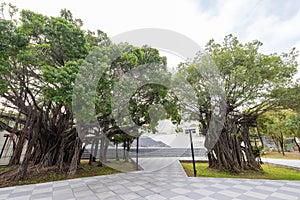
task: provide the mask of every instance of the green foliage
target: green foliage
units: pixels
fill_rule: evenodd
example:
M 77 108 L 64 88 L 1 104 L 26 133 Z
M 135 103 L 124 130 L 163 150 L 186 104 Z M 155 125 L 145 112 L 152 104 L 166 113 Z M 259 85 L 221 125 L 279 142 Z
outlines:
M 287 87 L 281 87 L 273 91 L 273 97 L 279 99 L 278 106 L 280 106 L 286 109 L 291 109 L 299 113 L 300 111 L 300 103 L 299 105 L 300 99 L 300 86 L 299 81 L 295 83 L 294 83 Z
M 206 49 L 216 65 L 218 70 L 223 78 L 225 83 L 226 98 L 230 108 L 234 109 L 242 106 L 253 107 L 269 99 L 271 92 L 281 86 L 290 84 L 293 76 L 296 72 L 296 66 L 294 54 L 296 53 L 292 49 L 292 53 L 279 55 L 275 54 L 266 55 L 259 52 L 259 47 L 263 44 L 258 41 L 249 42 L 251 43 L 241 44 L 236 37 L 230 35 L 225 38 L 223 45 L 216 44 L 213 40 L 208 43 Z
M 279 135 L 281 131 L 284 135 L 286 137 L 291 136 L 292 133 L 296 133 L 300 131 L 299 130 L 298 114 L 297 114 L 291 110 L 273 110 L 265 113 L 258 118 L 258 122 L 262 132 L 267 135 Z
M 82 61 L 78 60 L 80 61 L 71 61 L 67 62 L 64 66 L 58 69 L 58 68 L 50 66 L 45 66 L 42 68 L 43 76 L 43 80 L 47 82 L 48 86 L 44 88 L 45 99 L 50 100 L 55 102 L 59 102 L 67 104 L 71 107 L 73 89 L 73 85 L 80 65 Z
M 194 104 L 198 107 L 198 117 L 210 120 L 210 114 L 213 109 L 213 96 L 224 93 L 223 97 L 226 102 L 226 115 L 236 115 L 237 113 L 250 115 L 262 113 L 280 103 L 280 99 L 274 93 L 281 88 L 286 88 L 292 85 L 292 79 L 297 70 L 297 65 L 296 60 L 297 53 L 294 48 L 288 53 L 282 53 L 281 55 L 273 54 L 263 54 L 259 52 L 259 47 L 263 46 L 260 41 L 255 41 L 243 44 L 239 42 L 237 38 L 231 35 L 227 35 L 222 44 L 215 43 L 214 40 L 210 40 L 202 54 L 201 51 L 195 59 L 189 62 L 182 64 L 179 72 L 185 74 L 186 79 L 192 86 L 195 92 L 197 99 Z M 208 65 L 213 70 L 206 69 Z
M 268 138 L 273 140 L 277 146 L 278 149 L 280 145 L 278 144 L 283 143 L 284 147 L 287 147 L 285 143 L 287 138 L 291 138 L 300 137 L 299 114 L 289 109 L 290 110 L 282 109 L 278 109 L 280 110 L 275 110 L 269 111 L 265 113 L 258 118 L 258 124 L 260 128 L 262 133 Z

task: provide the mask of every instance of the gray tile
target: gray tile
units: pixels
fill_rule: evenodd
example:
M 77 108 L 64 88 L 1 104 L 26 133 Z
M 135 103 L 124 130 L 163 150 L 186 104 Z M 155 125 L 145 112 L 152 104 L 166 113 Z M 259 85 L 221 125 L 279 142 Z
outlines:
M 85 200 L 99 200 L 96 195 L 87 195 L 89 196 L 84 196 L 77 198 L 76 196 L 76 199 Z
M 295 199 L 295 200 L 298 199 L 299 195 L 300 194 L 288 192 L 286 191 L 282 192 L 276 191 L 278 192 L 273 193 L 269 196 L 274 197 L 290 200 Z
M 154 194 L 155 194 L 153 191 L 144 189 L 145 190 L 141 190 L 134 192 L 136 193 L 140 196 L 144 197 L 147 196 Z
M 243 194 L 250 197 L 253 197 L 259 199 L 266 199 L 269 195 L 262 193 L 254 192 L 252 191 L 248 191 Z
M 6 194 L 0 194 L 0 200 L 4 200 L 8 198 L 9 194 L 8 193 Z
M 2 188 L 0 188 L 0 196 L 3 195 L 9 194 L 15 190 L 13 189 L 6 189 L 6 190 Z
M 126 194 L 130 192 L 130 190 L 123 188 L 124 189 L 119 189 L 114 191 L 114 193 L 118 194 L 119 195 Z
M 24 196 L 14 197 L 10 198 L 10 197 L 6 199 L 9 200 L 29 200 L 30 199 L 30 195 L 28 195 Z
M 224 195 L 225 194 L 215 193 L 208 196 L 211 198 L 216 199 L 220 200 L 218 199 L 227 200 L 231 200 L 234 198 Z
M 116 196 L 109 197 L 104 200 L 124 200 L 122 198 L 116 195 Z
M 167 199 L 174 197 L 178 195 L 178 194 L 172 191 L 168 190 L 165 190 L 159 193 L 159 194 L 163 196 L 164 197 L 169 198 Z
M 205 196 L 198 193 L 192 192 L 190 192 L 184 195 L 192 199 L 198 199 L 206 197 Z
M 119 197 L 125 200 L 130 200 L 138 198 L 140 198 L 142 197 L 135 193 L 128 193 L 126 194 L 120 194 Z
M 242 199 L 252 200 L 253 199 L 298 199 L 300 192 L 300 181 L 280 181 L 240 179 L 196 178 L 193 177 L 187 178 L 178 162 L 173 162 L 172 165 L 155 172 L 147 171 L 131 172 L 127 173 L 76 179 L 39 184 L 6 188 L 0 188 L 0 200 L 9 199 L 17 200 L 36 199 L 52 199 L 56 200 L 87 199 L 111 199 L 116 200 L 120 199 L 127 200 L 143 199 L 154 200 L 164 199 L 183 200 L 187 200 L 204 199 L 208 200 L 215 199 L 223 199 L 221 200 L 231 199 L 235 200 Z M 157 159 L 158 163 L 167 159 Z M 151 158 L 149 164 L 157 158 Z
M 46 198 L 50 198 L 48 197 L 52 198 L 52 192 L 47 192 L 45 193 L 40 193 L 31 195 L 31 198 L 29 199 L 33 199 Z
M 164 200 L 168 199 L 158 194 L 154 194 L 154 195 L 147 196 L 146 199 L 149 200 Z
M 58 200 L 63 200 L 70 199 L 74 198 L 74 195 L 72 191 L 70 190 L 58 190 L 60 191 L 55 192 L 57 191 L 53 192 L 53 199 Z
M 25 196 L 30 196 L 32 193 L 32 191 L 25 191 L 23 192 L 18 192 L 16 193 L 14 192 L 9 195 L 8 198 L 15 198 Z
M 57 191 L 62 190 L 70 189 L 72 188 L 68 185 L 62 185 L 64 186 L 59 186 L 53 187 L 53 191 Z

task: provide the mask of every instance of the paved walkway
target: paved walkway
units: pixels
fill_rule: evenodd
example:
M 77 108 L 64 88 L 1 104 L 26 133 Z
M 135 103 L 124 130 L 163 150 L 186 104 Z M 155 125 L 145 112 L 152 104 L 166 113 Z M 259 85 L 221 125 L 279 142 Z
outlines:
M 31 185 L 4 188 L 0 189 L 0 199 L 22 200 L 33 199 L 54 199 L 58 200 L 79 199 L 95 200 L 102 199 L 121 200 L 119 199 L 132 200 L 144 199 L 153 200 L 161 200 L 166 199 L 177 200 L 220 199 L 224 200 L 229 199 L 245 199 L 249 200 L 256 199 L 268 199 L 272 200 L 283 199 L 299 199 L 300 195 L 300 181 L 283 181 L 261 180 L 237 179 L 195 178 L 186 176 L 177 158 L 152 158 L 148 159 L 144 158 L 138 162 L 146 169 L 143 171 L 93 177 L 68 180 Z
M 284 166 L 300 169 L 300 160 L 295 160 L 279 159 L 263 158 L 262 157 L 262 161 L 267 163 L 271 163 Z

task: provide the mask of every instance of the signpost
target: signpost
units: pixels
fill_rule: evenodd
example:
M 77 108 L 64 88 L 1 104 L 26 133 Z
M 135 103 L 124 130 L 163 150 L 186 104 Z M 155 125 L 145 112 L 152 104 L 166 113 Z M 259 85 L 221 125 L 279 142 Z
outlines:
M 193 169 L 194 171 L 194 177 L 198 176 L 197 175 L 196 167 L 195 162 L 194 151 L 192 137 L 192 133 L 194 133 L 197 131 L 194 129 L 186 129 L 185 132 L 186 134 L 190 134 L 191 151 L 192 153 Z

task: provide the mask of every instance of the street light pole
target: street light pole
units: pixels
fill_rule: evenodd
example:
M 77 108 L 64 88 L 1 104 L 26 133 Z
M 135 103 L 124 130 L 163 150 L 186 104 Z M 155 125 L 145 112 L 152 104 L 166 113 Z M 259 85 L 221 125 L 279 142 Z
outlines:
M 136 141 L 136 171 L 140 170 L 139 169 L 138 164 L 138 158 L 139 148 L 138 150 L 139 146 L 139 136 L 137 136 Z
M 192 130 L 194 129 L 188 129 L 187 131 L 186 129 L 186 134 L 188 134 L 189 132 L 190 138 L 191 147 L 192 157 L 193 165 L 194 177 L 198 176 L 197 175 L 197 172 L 195 162 L 194 151 L 192 137 Z
M 10 134 L 4 134 L 3 138 L 4 137 L 6 137 L 5 141 L 0 154 L 0 159 L 2 157 L 5 147 L 6 146 L 9 135 Z

